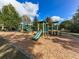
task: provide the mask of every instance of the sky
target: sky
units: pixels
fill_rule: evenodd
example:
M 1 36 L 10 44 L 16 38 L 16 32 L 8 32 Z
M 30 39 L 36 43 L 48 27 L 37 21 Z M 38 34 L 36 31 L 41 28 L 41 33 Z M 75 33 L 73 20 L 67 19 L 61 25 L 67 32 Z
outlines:
M 51 17 L 53 19 L 59 19 L 57 20 L 64 19 L 71 18 L 71 16 L 75 13 L 79 6 L 79 0 L 0 0 L 1 3 L 2 1 L 2 4 L 5 3 L 4 5 L 7 3 L 6 2 L 6 1 L 14 5 L 14 6 L 19 13 L 20 15 L 24 15 L 25 14 L 29 15 L 32 20 L 34 16 L 36 16 L 41 20 L 43 20 L 47 17 Z M 3 5 L 0 5 L 1 6 L 3 6 Z
M 72 16 L 78 7 L 79 5 L 79 0 L 18 0 L 16 1 L 22 2 L 26 1 L 34 3 L 38 3 L 39 5 L 39 12 L 38 12 L 39 14 L 39 18 L 44 19 L 46 18 L 44 17 L 51 16 L 49 17 L 58 16 L 64 18 L 68 18 Z

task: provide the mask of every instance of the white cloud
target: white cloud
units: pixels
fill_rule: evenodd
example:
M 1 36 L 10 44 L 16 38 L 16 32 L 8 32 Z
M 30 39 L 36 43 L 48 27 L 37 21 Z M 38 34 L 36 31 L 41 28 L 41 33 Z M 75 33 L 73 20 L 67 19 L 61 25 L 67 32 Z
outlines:
M 60 22 L 64 20 L 64 19 L 58 16 L 53 16 L 51 17 L 52 21 L 59 21 Z
M 38 16 L 37 12 L 38 12 L 39 9 L 38 4 L 34 4 L 30 2 L 25 2 L 23 5 L 28 14 L 29 15 L 34 16 Z
M 0 11 L 4 5 L 12 4 L 15 8 L 18 13 L 22 16 L 23 15 L 27 15 L 32 17 L 29 18 L 36 16 L 38 16 L 37 11 L 38 13 L 39 7 L 38 8 L 39 5 L 38 4 L 34 4 L 30 2 L 22 3 L 19 2 L 15 0 L 0 0 Z

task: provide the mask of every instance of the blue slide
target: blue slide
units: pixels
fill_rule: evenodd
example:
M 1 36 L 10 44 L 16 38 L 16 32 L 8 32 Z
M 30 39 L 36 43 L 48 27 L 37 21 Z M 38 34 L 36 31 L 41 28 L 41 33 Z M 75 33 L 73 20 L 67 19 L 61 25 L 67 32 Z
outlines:
M 37 41 L 40 37 L 42 35 L 42 31 L 36 31 L 38 32 L 34 35 L 36 36 L 33 36 L 32 40 L 33 40 Z

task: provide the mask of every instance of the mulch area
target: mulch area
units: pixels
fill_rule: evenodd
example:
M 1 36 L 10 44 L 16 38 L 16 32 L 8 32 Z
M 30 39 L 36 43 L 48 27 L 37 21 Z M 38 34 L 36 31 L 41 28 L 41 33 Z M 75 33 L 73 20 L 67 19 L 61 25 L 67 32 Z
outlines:
M 37 41 L 34 41 L 31 39 L 33 35 L 30 33 L 31 34 L 27 33 L 29 34 L 25 33 L 13 32 L 0 32 L 0 36 L 5 37 L 3 38 L 7 38 L 5 39 L 12 43 L 16 45 L 17 47 L 21 47 L 22 49 L 30 54 L 30 56 L 34 58 L 35 59 L 79 59 L 79 38 L 76 38 L 70 35 L 56 36 L 58 37 L 54 36 L 42 37 Z

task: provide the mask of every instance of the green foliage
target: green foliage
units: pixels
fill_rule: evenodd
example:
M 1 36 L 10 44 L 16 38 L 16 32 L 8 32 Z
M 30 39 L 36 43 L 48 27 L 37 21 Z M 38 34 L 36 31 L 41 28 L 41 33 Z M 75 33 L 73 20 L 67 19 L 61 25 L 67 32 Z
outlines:
M 74 32 L 79 33 L 79 9 L 78 9 L 74 16 L 73 16 L 71 20 L 67 20 L 63 22 L 60 24 L 60 28 L 63 28 L 72 32 Z M 73 22 L 72 23 L 72 21 L 73 21 Z
M 64 28 L 66 30 L 70 30 L 68 31 L 79 33 L 79 24 L 73 24 L 71 21 L 67 20 L 63 22 L 60 24 L 60 29 Z
M 47 17 L 46 20 L 47 23 L 48 21 L 48 25 L 51 26 L 52 26 L 52 19 L 49 17 Z
M 20 18 L 14 7 L 10 4 L 8 5 L 3 7 L 1 12 L 0 13 L 0 24 L 4 24 L 4 26 L 5 26 L 7 30 L 14 30 L 12 29 L 17 30 L 18 27 L 20 23 Z
M 72 20 L 74 24 L 79 23 L 79 8 L 72 18 Z
M 35 17 L 33 23 L 33 29 L 36 31 L 38 28 L 38 20 L 36 16 Z
M 72 25 L 70 30 L 72 31 L 70 32 L 75 32 L 79 33 L 79 9 L 78 9 L 74 16 L 73 15 L 72 20 L 74 20 L 73 24 Z
M 65 21 L 60 24 L 60 28 L 63 28 L 69 30 L 72 24 L 73 23 L 69 20 L 67 20 Z
M 76 19 L 79 18 L 79 8 L 75 14 L 75 17 Z
M 0 24 L 3 24 L 3 17 L 4 19 L 2 12 L 0 10 Z
M 72 24 L 71 29 L 70 27 L 71 32 L 79 33 L 79 24 Z

